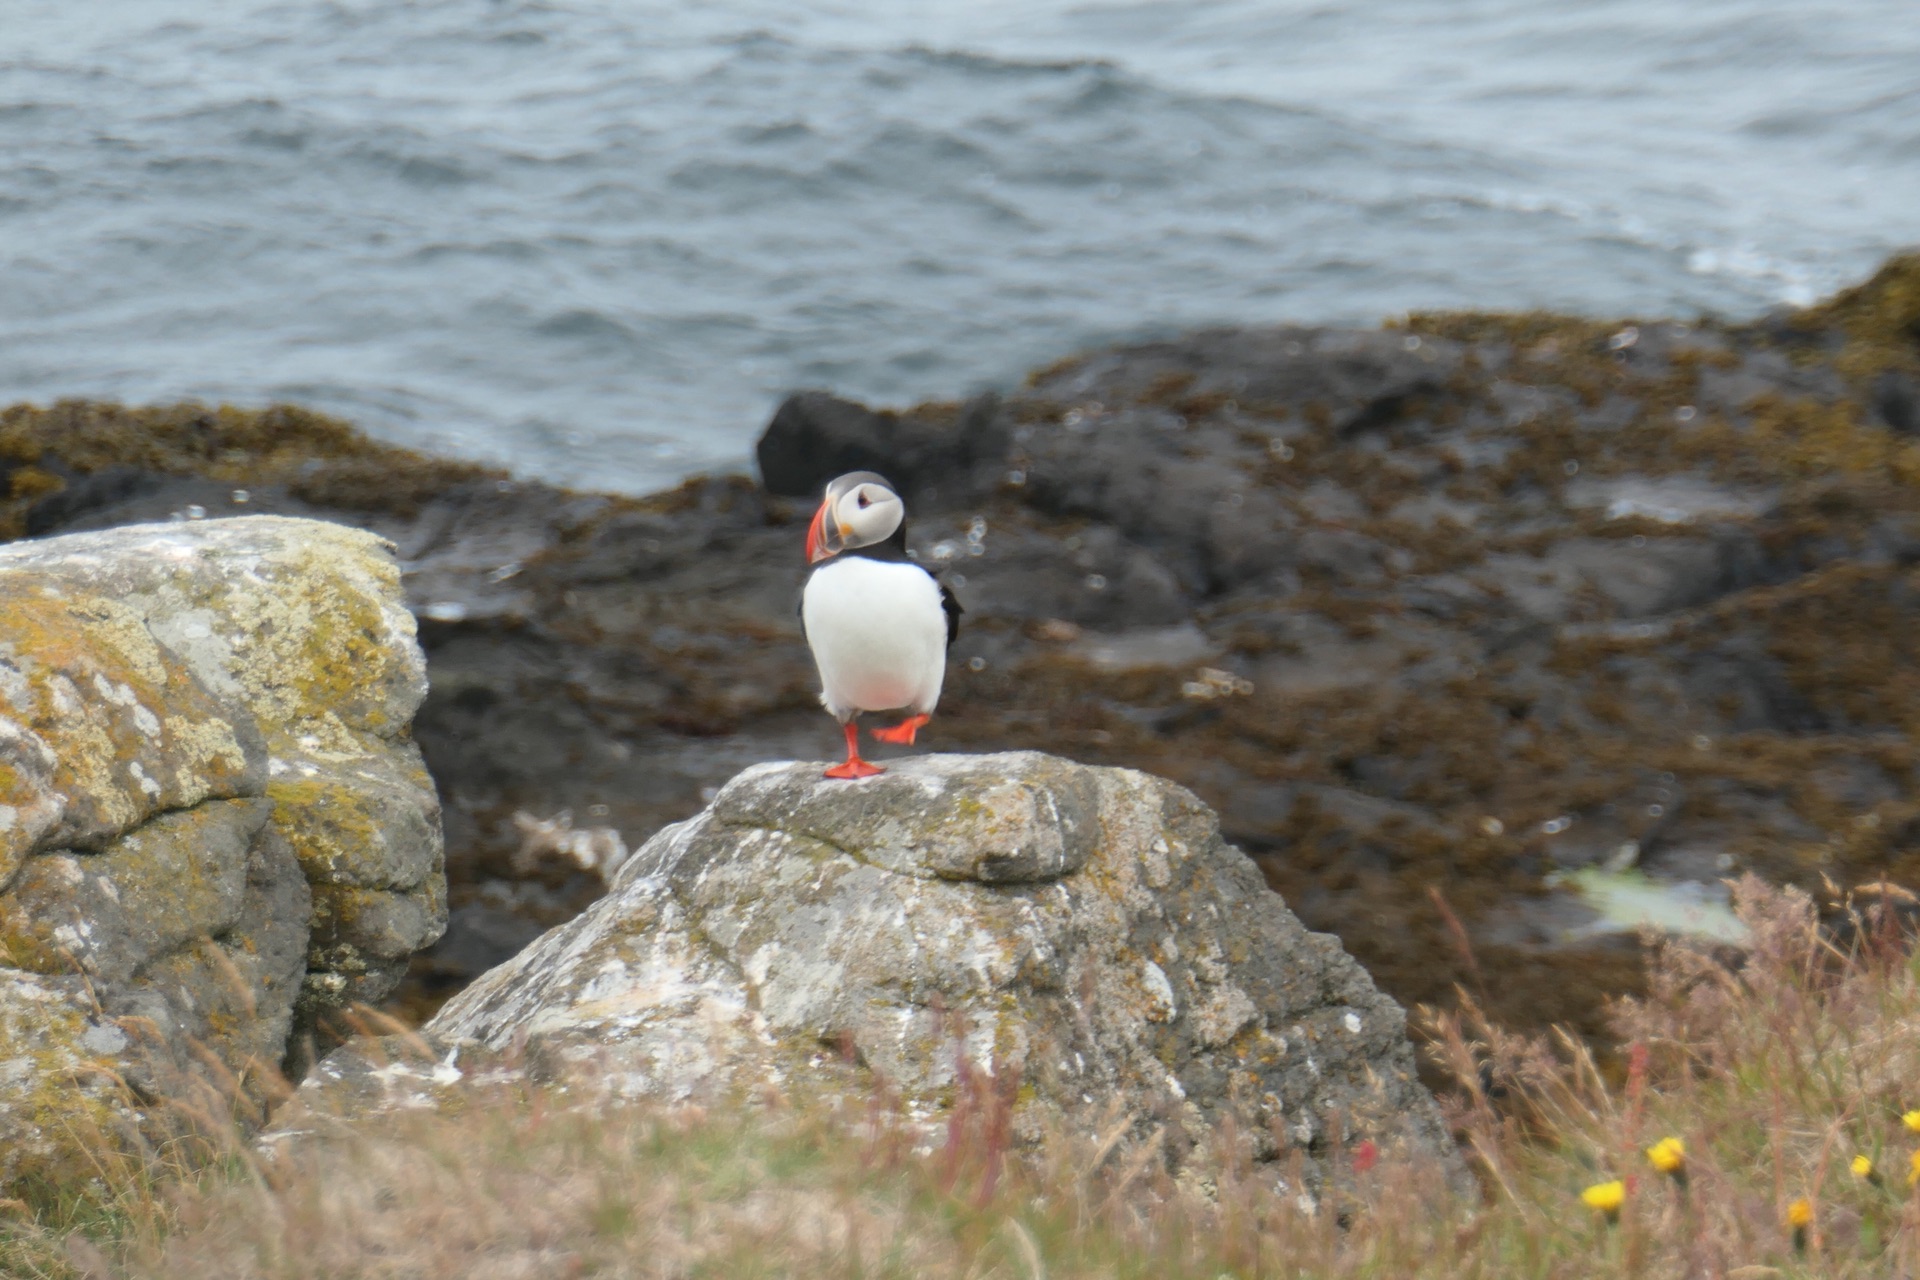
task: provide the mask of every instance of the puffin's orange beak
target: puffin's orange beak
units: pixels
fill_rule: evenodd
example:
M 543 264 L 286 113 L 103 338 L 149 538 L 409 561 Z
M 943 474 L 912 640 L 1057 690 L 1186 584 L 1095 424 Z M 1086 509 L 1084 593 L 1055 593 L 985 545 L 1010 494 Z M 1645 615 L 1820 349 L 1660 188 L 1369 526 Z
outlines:
M 835 552 L 829 530 L 826 523 L 828 512 L 828 504 L 823 502 L 813 518 L 807 533 L 806 550 L 808 560 L 811 564 L 832 556 Z

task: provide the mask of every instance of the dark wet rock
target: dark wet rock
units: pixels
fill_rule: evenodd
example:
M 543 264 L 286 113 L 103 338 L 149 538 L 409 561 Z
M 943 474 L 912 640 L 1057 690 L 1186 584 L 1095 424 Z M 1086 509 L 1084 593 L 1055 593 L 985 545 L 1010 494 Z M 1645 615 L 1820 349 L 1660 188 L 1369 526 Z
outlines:
M 522 904 L 497 905 L 475 901 L 451 912 L 444 944 L 435 947 L 422 963 L 423 980 L 430 983 L 439 978 L 455 988 L 465 985 L 470 978 L 509 960 L 546 930 L 544 925 Z M 562 913 L 555 923 L 571 917 L 571 913 Z
M 130 467 L 114 466 L 93 474 L 69 478 L 64 487 L 41 500 L 26 513 L 25 530 L 28 536 L 41 536 L 55 531 L 78 532 L 90 527 L 89 516 L 103 510 L 132 516 L 134 504 L 151 500 L 170 488 L 203 496 L 218 488 L 213 483 L 195 478 L 168 477 L 162 474 Z M 115 523 L 139 522 L 138 516 L 130 520 L 116 518 Z M 165 519 L 168 513 L 164 511 L 148 518 Z M 170 510 L 186 505 L 169 503 Z
M 1920 380 L 1908 373 L 1888 370 L 1875 379 L 1871 393 L 1871 406 L 1881 421 L 1894 431 L 1909 435 L 1920 433 Z
M 1598 865 L 1614 871 L 1650 862 L 1663 851 L 1663 842 L 1683 813 L 1687 794 L 1673 773 L 1667 772 L 1625 781 L 1605 799 L 1547 819 L 1539 828 L 1538 844 L 1556 867 L 1574 869 Z M 1714 873 L 1726 870 L 1716 866 Z
M 1010 440 L 999 396 L 989 393 L 943 411 L 931 407 L 911 414 L 877 411 L 823 392 L 800 392 L 783 401 L 757 445 L 756 458 L 762 483 L 770 494 L 803 498 L 818 495 L 829 480 L 848 471 L 880 470 L 910 498 L 954 501 L 996 481 Z
M 1127 414 L 1107 419 L 1104 409 L 1070 410 L 1063 430 L 1029 433 L 1015 459 L 1023 479 L 1022 492 L 1029 505 L 1042 513 L 1104 522 L 1157 556 L 1189 592 L 1207 594 L 1264 579 L 1293 566 L 1295 515 L 1275 496 L 1250 486 L 1245 469 L 1256 464 L 1265 450 L 1242 443 L 1226 430 L 1171 427 L 1151 416 Z
M 1725 731 L 1739 733 L 1815 734 L 1828 728 L 1826 717 L 1792 680 L 1786 665 L 1766 648 L 1760 636 L 1739 633 L 1695 654 L 1685 667 L 1684 686 L 1688 703 L 1712 709 Z
M 1036 378 L 1029 389 L 1034 397 L 1067 403 L 1164 404 L 1184 416 L 1214 408 L 1258 407 L 1265 418 L 1295 414 L 1319 419 L 1339 433 L 1363 431 L 1399 418 L 1415 396 L 1439 390 L 1460 363 L 1460 346 L 1444 339 L 1420 340 L 1399 333 L 1281 327 L 1272 329 L 1214 330 L 1171 341 L 1094 354 L 1063 363 Z
M 949 561 L 948 578 L 958 575 L 957 589 L 964 590 L 970 614 L 1006 619 L 1036 620 L 1059 619 L 1099 631 L 1178 624 L 1192 616 L 1191 597 L 1165 563 L 1109 526 L 1095 525 L 1063 538 L 1049 532 L 1017 526 L 989 528 L 977 542 L 962 537 L 946 539 L 928 546 L 928 559 Z M 993 543 L 993 565 L 985 575 L 974 571 L 973 545 L 984 546 L 989 536 Z
M 1596 1026 L 1595 993 L 1636 981 L 1632 944 L 1582 933 L 1579 902 L 1545 878 L 1570 866 L 1602 866 L 1635 841 L 1642 866 L 1694 875 L 1752 869 L 1780 879 L 1920 877 L 1920 776 L 1910 734 L 1920 721 L 1920 453 L 1887 411 L 1920 364 L 1913 340 L 1920 260 L 1902 259 L 1827 304 L 1748 325 L 1524 315 L 1429 315 L 1373 332 L 1284 327 L 1203 333 L 1087 354 L 1045 370 L 1002 398 L 884 413 L 812 393 L 784 405 L 761 451 L 766 488 L 740 477 L 702 478 L 644 500 L 571 494 L 382 447 L 308 414 L 73 406 L 0 412 L 12 530 L 49 530 L 201 508 L 326 513 L 398 543 L 433 682 L 414 729 L 444 798 L 454 928 L 417 970 L 409 1006 L 421 1013 L 515 943 L 504 921 L 559 925 L 604 891 L 596 875 L 516 863 L 524 827 L 563 813 L 639 844 L 753 762 L 823 755 L 837 746 L 794 615 L 814 485 L 839 469 L 872 465 L 913 490 L 912 548 L 968 606 L 931 749 L 1036 747 L 1173 778 L 1208 802 L 1309 926 L 1334 932 L 1403 1001 L 1443 1000 L 1478 971 L 1500 1017 Z M 1656 828 L 1644 822 L 1661 786 L 1680 798 Z M 1470 967 L 1432 889 L 1476 943 Z

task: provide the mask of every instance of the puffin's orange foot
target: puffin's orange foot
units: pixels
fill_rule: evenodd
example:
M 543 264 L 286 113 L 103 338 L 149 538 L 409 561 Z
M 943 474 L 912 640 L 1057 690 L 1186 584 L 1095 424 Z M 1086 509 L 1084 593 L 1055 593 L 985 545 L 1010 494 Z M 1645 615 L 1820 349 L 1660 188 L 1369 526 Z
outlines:
M 826 769 L 823 773 L 823 777 L 839 779 L 858 779 L 877 775 L 886 772 L 883 768 L 856 757 Z
M 917 729 L 928 723 L 930 715 L 914 715 L 896 726 L 889 728 L 876 728 L 869 731 L 871 736 L 876 740 L 892 744 L 914 744 Z

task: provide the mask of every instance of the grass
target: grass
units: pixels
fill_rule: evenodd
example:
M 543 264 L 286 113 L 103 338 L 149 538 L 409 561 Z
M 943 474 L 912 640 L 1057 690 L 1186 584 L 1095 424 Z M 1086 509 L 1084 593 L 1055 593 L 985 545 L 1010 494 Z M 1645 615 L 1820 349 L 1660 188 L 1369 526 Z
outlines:
M 87 1186 L 0 1204 L 0 1271 L 9 1276 L 302 1280 L 341 1277 L 926 1277 L 932 1280 L 1259 1277 L 1869 1277 L 1920 1268 L 1920 1193 L 1908 1183 L 1920 1145 L 1920 1077 L 1920 969 L 1901 901 L 1872 895 L 1836 930 L 1802 893 L 1745 880 L 1734 899 L 1751 936 L 1741 950 L 1654 943 L 1649 995 L 1614 1008 L 1621 1052 L 1603 1060 L 1571 1036 L 1527 1038 L 1501 1032 L 1473 1010 L 1429 1017 L 1435 1051 L 1457 1084 L 1446 1100 L 1480 1191 L 1463 1196 L 1442 1161 L 1388 1161 L 1370 1146 L 1328 1155 L 1336 1176 L 1309 1193 L 1294 1169 L 1249 1166 L 1232 1134 L 1177 1175 L 1114 1114 L 1092 1135 L 1057 1134 L 1031 1153 L 1009 1150 L 1005 1102 L 989 1080 L 970 1092 L 941 1133 L 912 1128 L 882 1099 L 768 1098 L 720 1110 L 626 1102 L 589 1105 L 552 1088 L 522 1083 L 475 1089 L 455 1112 L 411 1112 L 324 1132 L 265 1158 L 236 1142 L 102 1170 Z

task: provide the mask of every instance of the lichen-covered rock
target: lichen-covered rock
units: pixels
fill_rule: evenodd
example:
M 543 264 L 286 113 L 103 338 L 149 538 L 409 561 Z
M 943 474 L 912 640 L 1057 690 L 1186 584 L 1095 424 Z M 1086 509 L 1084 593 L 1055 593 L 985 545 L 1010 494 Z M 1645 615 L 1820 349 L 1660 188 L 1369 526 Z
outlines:
M 265 748 L 249 720 L 236 720 L 174 654 L 159 643 L 135 610 L 111 592 L 74 593 L 62 582 L 30 570 L 10 572 L 15 556 L 0 558 L 0 598 L 5 598 L 5 632 L 0 634 L 0 696 L 7 722 L 0 729 L 0 877 L 11 877 L 28 854 L 45 846 L 94 846 L 159 812 L 260 790 L 265 770 Z
M 315 521 L 252 517 L 136 526 L 9 547 L 0 553 L 0 592 L 35 609 L 9 613 L 38 631 L 13 642 L 31 649 L 39 666 L 62 660 L 75 668 L 49 672 L 41 699 L 55 715 L 73 705 L 61 736 L 45 739 L 60 769 L 96 767 L 103 775 L 59 791 L 76 812 L 36 839 L 40 845 L 98 840 L 100 828 L 125 829 L 147 815 L 214 796 L 265 793 L 275 802 L 272 821 L 329 907 L 325 937 L 311 955 L 302 1012 L 309 1019 L 354 1001 L 378 1001 L 397 983 L 410 954 L 438 938 L 446 917 L 438 800 L 408 729 L 426 690 L 425 668 L 389 545 L 364 532 Z M 114 656 L 146 681 L 103 682 L 92 666 Z M 182 760 L 149 759 L 159 750 L 201 753 Z M 116 716 L 128 722 L 109 744 Z M 39 776 L 16 764 L 21 779 Z
M 84 976 L 56 977 L 0 967 L 0 1157 L 0 1180 L 8 1183 L 25 1176 L 61 1181 L 93 1170 L 87 1151 L 102 1138 L 111 1141 L 138 1128 L 139 1122 L 132 1097 L 112 1068 L 131 1045 L 131 1035 L 96 1008 Z
M 445 921 L 437 800 L 406 729 L 425 682 L 389 546 L 365 533 L 313 521 L 249 518 L 133 527 L 0 548 L 0 1181 L 68 1172 L 76 1150 L 103 1134 L 169 1131 L 166 1103 L 258 1078 L 286 1055 L 302 993 L 319 987 L 342 999 L 378 997 L 411 952 L 435 938 Z
M 661 831 L 626 863 L 607 898 L 470 985 L 424 1028 L 431 1044 L 488 1055 L 521 1045 L 536 1070 L 622 1092 L 680 1098 L 798 1076 L 851 1056 L 927 1115 L 951 1101 L 962 1056 L 1003 1080 L 1015 1072 L 1022 1083 L 1014 1124 L 1030 1135 L 1041 1122 L 1096 1123 L 1116 1101 L 1137 1120 L 1200 1141 L 1229 1115 L 1268 1160 L 1298 1150 L 1310 1168 L 1329 1137 L 1444 1152 L 1448 1140 L 1434 1103 L 1418 1081 L 1401 1011 L 1330 936 L 1307 932 L 1241 853 L 1222 841 L 1214 815 L 1183 788 L 1135 771 L 1087 767 L 1037 753 L 911 758 L 859 784 L 821 779 L 818 764 L 764 764 L 741 773 L 700 816 Z M 424 1099 L 447 1066 L 401 1072 L 372 1046 L 350 1046 L 320 1066 L 306 1088 L 310 1101 L 347 1097 L 364 1106 L 376 1069 Z

